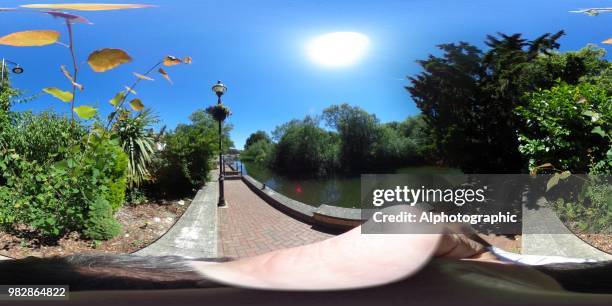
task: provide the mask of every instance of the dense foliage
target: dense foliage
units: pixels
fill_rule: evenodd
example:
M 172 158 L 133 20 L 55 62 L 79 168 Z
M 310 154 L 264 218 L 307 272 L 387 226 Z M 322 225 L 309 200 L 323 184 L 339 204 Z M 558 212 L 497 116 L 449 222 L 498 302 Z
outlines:
M 519 151 L 517 130 L 522 129 L 524 121 L 514 110 L 526 104 L 525 94 L 540 89 L 549 89 L 560 82 L 576 85 L 581 79 L 598 77 L 607 64 L 598 50 L 587 48 L 581 51 L 562 54 L 553 51 L 559 48 L 557 41 L 564 33 L 559 32 L 553 35 L 546 34 L 531 41 L 525 39 L 519 34 L 494 36 L 488 36 L 485 43 L 489 49 L 485 52 L 468 43 L 446 44 L 438 46 L 444 53 L 441 57 L 431 56 L 426 60 L 419 61 L 425 72 L 411 78 L 412 84 L 407 87 L 417 105 L 421 110 L 433 132 L 436 149 L 448 165 L 457 166 L 468 172 L 497 173 L 501 172 L 516 173 L 525 170 L 526 161 Z
M 205 110 L 198 110 L 190 116 L 191 124 L 179 124 L 174 131 L 168 133 L 160 140 L 164 147 L 154 162 L 154 181 L 146 188 L 153 194 L 159 197 L 172 197 L 183 196 L 191 194 L 209 180 L 209 172 L 212 168 L 212 163 L 219 152 L 219 137 L 218 124 Z M 234 145 L 228 137 L 232 127 L 228 124 L 224 124 L 221 136 L 223 153 Z
M 133 117 L 128 113 L 118 118 L 114 125 L 113 130 L 115 137 L 118 139 L 121 146 L 128 156 L 128 184 L 131 189 L 138 187 L 152 178 L 149 170 L 155 154 L 156 140 L 156 136 L 151 127 L 154 124 L 158 122 L 158 118 L 154 115 L 150 109 L 146 109 Z
M 564 221 L 568 223 L 579 231 L 588 233 L 607 234 L 612 234 L 612 184 L 606 183 L 588 182 L 584 188 L 583 195 L 574 201 L 567 201 L 562 198 L 553 202 L 553 207 Z
M 612 96 L 604 89 L 588 83 L 573 85 L 562 83 L 550 89 L 537 91 L 528 95 L 526 106 L 517 107 L 517 114 L 526 120 L 526 125 L 519 135 L 520 145 L 519 149 L 529 160 L 531 167 L 549 163 L 560 169 L 568 170 L 574 173 L 586 173 L 592 169 L 601 172 L 610 172 L 612 168 Z
M 266 132 L 260 132 L 265 134 L 265 138 L 259 138 L 259 136 L 253 137 L 249 137 L 246 142 L 244 151 L 240 155 L 242 161 L 253 161 L 257 163 L 264 164 L 266 163 L 274 147 L 274 145 L 269 138 Z M 249 141 L 253 139 L 260 139 L 256 141 Z M 252 134 L 251 136 L 256 135 Z
M 265 132 L 259 131 L 250 136 L 241 155 L 242 161 L 254 161 L 268 166 L 280 172 L 302 175 L 325 175 L 336 172 L 353 172 L 369 170 L 379 170 L 383 168 L 435 161 L 428 126 L 421 116 L 409 117 L 403 122 L 394 122 L 381 124 L 375 115 L 368 113 L 359 107 L 344 104 L 333 105 L 325 109 L 320 117 L 307 117 L 302 120 L 293 120 L 277 127 L 273 132 L 273 142 Z M 323 129 L 320 118 L 322 118 L 326 126 L 332 130 Z
M 264 131 L 259 130 L 252 134 L 246 139 L 244 147 L 245 150 L 249 148 L 252 145 L 256 143 L 261 141 L 269 143 L 271 142 L 270 136 Z
M 271 159 L 271 165 L 276 169 L 282 172 L 291 172 L 300 174 L 312 174 L 323 175 L 328 173 L 335 168 L 337 161 L 337 153 L 339 146 L 339 141 L 337 136 L 319 127 L 317 121 L 312 118 L 308 117 L 303 120 L 294 120 L 278 128 L 275 134 L 280 136 L 276 145 L 275 145 Z
M 67 119 L 48 113 L 37 114 L 0 111 L 0 225 L 7 230 L 14 230 L 23 225 L 44 237 L 58 237 L 67 232 L 74 230 L 83 232 L 90 239 L 108 239 L 118 234 L 119 225 L 112 214 L 123 204 L 126 186 L 127 157 L 117 143 L 98 130 L 87 132 L 81 125 L 72 124 Z

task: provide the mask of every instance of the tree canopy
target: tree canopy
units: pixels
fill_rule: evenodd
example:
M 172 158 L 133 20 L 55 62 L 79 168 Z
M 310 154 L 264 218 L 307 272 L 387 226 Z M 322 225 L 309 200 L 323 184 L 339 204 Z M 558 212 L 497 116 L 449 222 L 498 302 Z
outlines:
M 555 51 L 560 47 L 558 41 L 565 33 L 561 31 L 554 34 L 548 33 L 529 41 L 520 34 L 487 36 L 485 43 L 488 49 L 484 51 L 466 42 L 439 45 L 443 52 L 442 56 L 429 55 L 429 59 L 418 61 L 424 71 L 410 79 L 411 83 L 407 88 L 431 129 L 436 150 L 448 165 L 460 167 L 465 172 L 500 173 L 516 173 L 526 170 L 526 160 L 519 151 L 519 143 L 517 131 L 523 128 L 524 122 L 515 112 L 516 108 L 526 103 L 525 94 L 540 89 L 548 89 L 560 82 L 575 84 L 586 77 L 600 75 L 607 63 L 595 49 L 588 48 L 579 52 L 561 54 Z

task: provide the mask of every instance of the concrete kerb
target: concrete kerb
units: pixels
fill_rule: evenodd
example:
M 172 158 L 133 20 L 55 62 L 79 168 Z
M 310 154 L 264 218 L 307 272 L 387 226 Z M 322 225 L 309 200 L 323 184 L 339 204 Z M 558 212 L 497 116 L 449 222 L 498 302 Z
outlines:
M 565 227 L 556 214 L 547 204 L 545 198 L 538 199 L 536 208 L 528 208 L 523 204 L 523 218 L 522 253 L 532 255 L 543 255 L 590 259 L 595 260 L 612 260 L 612 255 L 608 254 L 593 247 L 582 240 Z
M 265 189 L 262 183 L 247 175 L 243 175 L 242 180 L 249 188 L 264 200 L 271 205 L 282 212 L 299 220 L 306 223 L 327 228 L 348 230 L 355 227 L 363 223 L 360 209 L 336 207 L 324 204 L 320 205 L 316 207 L 294 200 L 283 195 L 266 186 Z
M 144 256 L 155 256 L 176 255 L 194 258 L 212 258 L 217 257 L 218 253 L 217 247 L 218 231 L 217 201 L 218 191 L 218 185 L 214 182 L 209 182 L 200 190 L 199 190 L 190 206 L 183 215 L 172 228 L 155 242 L 132 254 Z

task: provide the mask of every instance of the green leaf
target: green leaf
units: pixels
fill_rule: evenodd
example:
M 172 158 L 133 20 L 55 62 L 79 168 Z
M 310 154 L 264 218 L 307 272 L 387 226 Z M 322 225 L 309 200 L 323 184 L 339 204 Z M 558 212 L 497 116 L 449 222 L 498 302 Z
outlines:
M 592 133 L 600 135 L 602 137 L 606 137 L 607 135 L 607 134 L 600 126 L 596 126 L 591 132 Z
M 118 93 L 109 101 L 111 105 L 116 106 L 125 98 L 125 93 L 122 91 Z
M 97 111 L 97 109 L 90 106 L 84 105 L 74 108 L 74 112 L 81 118 L 87 120 L 91 119 L 96 115 Z
M 144 109 L 144 105 L 140 99 L 136 98 L 130 101 L 130 106 L 136 111 L 141 111 Z
M 547 183 L 547 187 L 546 191 L 548 191 L 559 183 L 559 178 L 560 180 L 561 176 L 558 172 L 551 177 Z
M 47 87 L 49 88 L 44 88 L 43 91 L 47 93 L 64 102 L 71 102 L 73 99 L 73 95 L 72 93 L 67 91 L 63 91 L 57 88 L 53 87 Z
M 583 115 L 591 117 L 591 121 L 593 122 L 598 121 L 601 116 L 599 113 L 587 110 L 582 113 Z

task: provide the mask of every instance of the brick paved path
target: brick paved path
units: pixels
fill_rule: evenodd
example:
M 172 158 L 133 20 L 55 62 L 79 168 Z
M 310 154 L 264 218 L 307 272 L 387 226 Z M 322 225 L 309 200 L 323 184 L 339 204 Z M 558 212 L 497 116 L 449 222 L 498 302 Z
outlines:
M 219 256 L 232 257 L 236 258 L 256 255 L 274 250 L 307 244 L 328 238 L 332 235 L 315 230 L 310 226 L 286 215 L 271 206 L 256 195 L 240 180 L 227 180 L 225 184 L 225 197 L 228 203 L 228 207 L 219 209 L 219 231 L 218 248 Z

